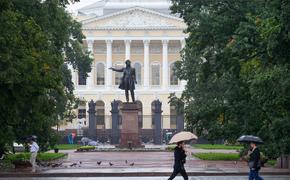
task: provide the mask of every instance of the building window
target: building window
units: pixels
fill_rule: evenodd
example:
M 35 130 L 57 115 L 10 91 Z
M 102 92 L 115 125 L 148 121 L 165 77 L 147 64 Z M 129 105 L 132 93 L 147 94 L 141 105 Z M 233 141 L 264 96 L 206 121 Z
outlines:
M 86 78 L 84 73 L 80 71 L 78 73 L 78 85 L 86 85 Z
M 105 122 L 105 105 L 103 101 L 97 101 L 96 104 L 96 124 L 98 129 L 98 125 L 104 126 L 99 128 L 104 128 Z
M 97 73 L 97 85 L 105 85 L 105 68 L 103 63 L 98 63 L 96 68 L 97 72 L 96 75 Z
M 160 85 L 160 65 L 158 64 L 152 64 L 151 67 L 151 85 Z
M 176 67 L 176 63 L 172 63 L 170 66 L 170 85 L 178 85 L 178 78 L 175 72 Z
M 172 129 L 176 129 L 177 119 L 177 111 L 175 106 L 174 105 L 170 105 L 170 128 Z
M 79 108 L 78 111 L 78 119 L 86 118 L 86 109 L 82 107 L 83 108 Z
M 115 85 L 119 85 L 121 81 L 123 74 L 124 73 L 119 72 L 115 72 L 114 70 L 115 80 Z M 116 63 L 114 67 L 114 68 L 118 69 L 122 69 L 123 68 L 123 64 L 121 63 Z
M 136 80 L 138 85 L 141 85 L 142 84 L 141 79 L 141 64 L 137 62 L 137 63 L 134 64 L 135 71 L 136 75 Z

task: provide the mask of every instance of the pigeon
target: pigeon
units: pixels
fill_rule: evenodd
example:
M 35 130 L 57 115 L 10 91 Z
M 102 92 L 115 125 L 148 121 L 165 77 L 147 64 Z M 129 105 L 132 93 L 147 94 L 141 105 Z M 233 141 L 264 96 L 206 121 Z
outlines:
M 110 166 L 114 166 L 113 165 L 115 164 L 112 164 L 110 161 L 109 164 Z
M 74 163 L 69 166 L 71 167 L 78 165 L 76 164 L 78 163 Z
M 52 168 L 58 167 L 62 165 L 62 163 L 54 163 L 56 164 L 52 164 Z
M 99 166 L 102 162 L 103 161 L 98 161 L 97 163 Z
M 130 166 L 134 166 L 134 162 L 130 164 Z

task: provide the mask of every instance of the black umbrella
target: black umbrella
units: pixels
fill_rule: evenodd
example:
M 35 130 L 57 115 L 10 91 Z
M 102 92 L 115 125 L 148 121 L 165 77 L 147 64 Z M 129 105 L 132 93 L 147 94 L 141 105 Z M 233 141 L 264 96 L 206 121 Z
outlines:
M 256 136 L 250 135 L 244 135 L 240 137 L 236 140 L 239 142 L 245 143 L 249 143 L 254 142 L 252 143 L 262 144 L 264 143 L 262 139 Z

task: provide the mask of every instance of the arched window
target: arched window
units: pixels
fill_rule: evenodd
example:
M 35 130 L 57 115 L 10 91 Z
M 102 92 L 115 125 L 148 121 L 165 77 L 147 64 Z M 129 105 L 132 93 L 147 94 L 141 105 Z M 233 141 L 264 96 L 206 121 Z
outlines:
M 177 111 L 176 106 L 175 106 L 171 104 L 170 105 L 170 129 L 176 129 L 177 119 Z
M 96 69 L 97 73 L 96 71 L 97 77 L 96 77 L 97 79 L 97 85 L 105 85 L 105 67 L 103 63 L 98 63 Z
M 98 129 L 102 129 L 106 127 L 104 127 L 105 123 L 105 103 L 102 101 L 97 101 L 96 104 L 96 124 Z
M 151 66 L 151 85 L 160 85 L 160 65 L 157 63 L 153 63 Z
M 121 81 L 121 79 L 123 75 L 123 73 L 119 72 L 115 72 L 114 70 L 115 81 L 115 85 L 119 85 Z M 114 66 L 114 68 L 119 69 L 123 68 L 123 64 L 121 63 L 116 63 Z
M 81 71 L 79 69 L 78 74 L 78 85 L 86 85 L 86 79 L 85 74 Z
M 170 85 L 178 85 L 178 78 L 175 72 L 176 66 L 176 62 L 175 62 L 171 64 L 170 67 Z
M 134 64 L 134 65 L 136 76 L 137 84 L 140 85 L 142 84 L 141 77 L 141 64 L 137 62 Z

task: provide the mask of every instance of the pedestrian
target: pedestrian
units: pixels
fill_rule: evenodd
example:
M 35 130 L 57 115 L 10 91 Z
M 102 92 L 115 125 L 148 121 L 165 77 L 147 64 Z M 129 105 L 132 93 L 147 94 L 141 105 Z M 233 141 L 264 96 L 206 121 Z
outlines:
M 30 157 L 30 162 L 32 166 L 32 172 L 36 172 L 36 165 L 37 167 L 36 162 L 37 152 L 39 151 L 39 147 L 37 143 L 36 144 L 36 139 L 35 137 L 31 137 L 30 140 L 30 142 L 29 143 L 31 156 Z
M 185 144 L 182 140 L 181 142 L 178 142 L 177 145 L 174 150 L 174 159 L 175 159 L 173 168 L 174 168 L 172 175 L 170 176 L 168 180 L 170 180 L 174 179 L 177 175 L 179 173 L 183 176 L 184 180 L 188 180 L 188 176 L 185 170 L 184 165 L 186 161 L 186 157 L 185 148 Z
M 253 142 L 250 143 L 251 149 L 249 152 L 250 159 L 249 160 L 249 170 L 250 168 L 249 176 L 249 180 L 263 180 L 263 178 L 259 176 L 259 171 L 261 168 L 260 152 L 258 146 L 257 148 L 257 144 Z

